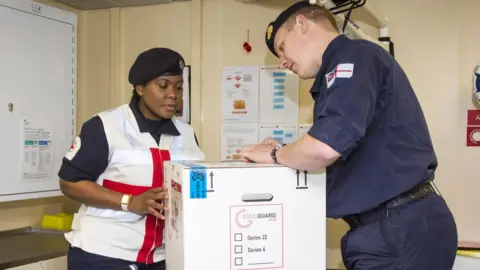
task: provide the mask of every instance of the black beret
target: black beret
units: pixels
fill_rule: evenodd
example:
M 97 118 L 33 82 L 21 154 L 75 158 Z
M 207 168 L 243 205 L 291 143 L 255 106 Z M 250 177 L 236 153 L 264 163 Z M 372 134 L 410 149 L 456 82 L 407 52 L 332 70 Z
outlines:
M 266 45 L 273 54 L 278 57 L 278 55 L 275 51 L 274 46 L 275 37 L 277 32 L 288 19 L 299 10 L 303 8 L 313 5 L 308 2 L 310 1 L 301 1 L 292 5 L 282 12 L 276 19 L 276 20 L 270 23 L 269 24 L 266 31 L 265 38 Z
M 180 54 L 168 48 L 152 48 L 140 54 L 136 59 L 129 72 L 128 80 L 134 86 L 146 83 L 151 80 L 163 74 L 174 75 L 183 75 L 184 60 Z

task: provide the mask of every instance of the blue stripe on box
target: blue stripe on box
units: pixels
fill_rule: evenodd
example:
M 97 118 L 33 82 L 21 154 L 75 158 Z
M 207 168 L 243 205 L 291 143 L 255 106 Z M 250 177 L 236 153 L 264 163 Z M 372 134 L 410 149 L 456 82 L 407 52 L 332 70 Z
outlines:
M 190 168 L 190 198 L 193 199 L 203 199 L 207 198 L 207 176 L 206 167 L 200 166 L 195 166 Z

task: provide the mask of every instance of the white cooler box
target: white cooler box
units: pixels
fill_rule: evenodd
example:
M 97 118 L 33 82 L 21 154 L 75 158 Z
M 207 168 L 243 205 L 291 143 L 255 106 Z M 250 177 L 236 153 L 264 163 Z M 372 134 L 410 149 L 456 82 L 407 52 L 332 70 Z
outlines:
M 259 269 L 311 270 L 326 269 L 326 175 L 324 171 L 316 173 L 297 171 L 281 166 L 228 161 L 222 162 L 201 162 L 197 163 L 173 161 L 165 163 L 165 183 L 169 188 L 168 213 L 166 218 L 165 233 L 167 270 L 236 270 Z

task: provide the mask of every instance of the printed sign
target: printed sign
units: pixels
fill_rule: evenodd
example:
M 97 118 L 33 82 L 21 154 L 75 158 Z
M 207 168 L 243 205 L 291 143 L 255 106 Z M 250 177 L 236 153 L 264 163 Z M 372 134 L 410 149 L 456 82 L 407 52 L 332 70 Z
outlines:
M 231 270 L 242 270 L 265 269 L 283 268 L 283 205 L 279 204 L 271 204 L 267 205 L 254 205 L 230 206 L 230 234 Z
M 478 147 L 480 146 L 480 126 L 478 127 L 467 127 L 467 146 L 471 146 Z
M 480 126 L 480 110 L 468 110 L 467 117 L 467 125 L 470 126 Z

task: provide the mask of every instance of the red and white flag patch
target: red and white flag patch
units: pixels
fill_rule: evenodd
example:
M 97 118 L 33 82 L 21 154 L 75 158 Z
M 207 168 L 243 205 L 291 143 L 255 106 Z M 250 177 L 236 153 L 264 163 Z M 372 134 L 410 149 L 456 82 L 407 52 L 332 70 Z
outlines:
M 325 75 L 327 86 L 328 89 L 335 82 L 336 78 L 351 78 L 353 75 L 354 68 L 354 64 L 352 63 L 343 63 L 345 64 L 340 64 L 336 66 L 333 70 Z
M 75 139 L 75 141 L 73 143 L 70 147 L 69 151 L 66 153 L 65 158 L 69 160 L 72 160 L 78 152 L 80 150 L 81 146 L 81 141 L 80 137 L 77 136 Z

